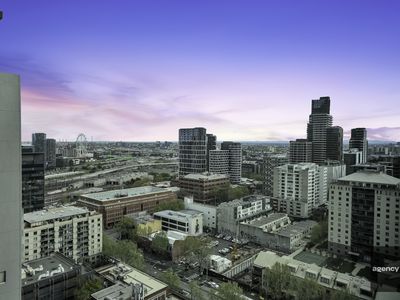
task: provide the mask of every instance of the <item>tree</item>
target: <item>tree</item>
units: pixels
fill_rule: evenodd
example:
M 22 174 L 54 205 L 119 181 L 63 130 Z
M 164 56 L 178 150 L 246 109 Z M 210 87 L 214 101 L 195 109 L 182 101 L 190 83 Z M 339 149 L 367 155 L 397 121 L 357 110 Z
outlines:
M 140 187 L 150 185 L 148 184 L 152 181 L 150 179 L 146 178 L 142 178 L 137 180 L 133 183 L 133 187 Z
M 291 285 L 291 274 L 288 266 L 279 263 L 275 263 L 271 269 L 266 269 L 263 278 L 263 289 L 266 290 L 267 294 L 274 299 L 281 299 L 286 292 L 290 289 Z
M 191 297 L 191 300 L 205 300 L 203 296 L 202 291 L 197 281 L 191 281 L 189 285 Z
M 307 278 L 305 279 L 300 279 L 296 278 L 296 280 L 293 280 L 293 289 L 297 295 L 297 299 L 319 300 L 324 298 L 324 288 L 321 286 L 315 281 Z M 294 277 L 291 278 L 294 279 Z
M 328 223 L 326 219 L 323 220 L 312 228 L 311 235 L 311 243 L 316 244 L 317 244 L 324 241 L 328 236 Z
M 103 234 L 103 254 L 119 259 L 127 264 L 139 269 L 144 269 L 144 259 L 142 253 L 138 249 L 136 244 L 132 242 L 127 240 L 119 241 L 115 241 Z
M 123 217 L 121 221 L 117 224 L 116 223 L 115 229 L 119 232 L 120 236 L 121 239 L 125 239 L 134 240 L 135 238 L 135 225 L 132 219 L 125 217 Z
M 178 211 L 184 209 L 184 205 L 183 201 L 178 200 L 174 200 L 176 201 L 163 202 L 157 205 L 154 211 L 156 212 L 165 210 L 169 210 Z
M 162 274 L 162 281 L 163 281 L 168 284 L 169 287 L 173 289 L 178 289 L 180 286 L 180 280 L 179 276 L 175 273 L 174 273 L 172 269 L 168 269 L 167 271 Z
M 96 292 L 102 288 L 102 282 L 100 279 L 96 278 L 94 279 L 90 279 L 85 281 L 79 288 L 75 290 L 75 296 L 74 298 L 78 300 L 89 300 L 91 295 L 92 294 Z
M 241 198 L 250 194 L 250 192 L 248 188 L 244 186 L 238 186 L 234 188 L 229 188 L 228 195 L 228 200 L 230 201 L 232 200 Z
M 154 252 L 155 252 L 161 255 L 165 255 L 168 251 L 169 242 L 167 236 L 165 232 L 161 232 L 157 234 L 156 234 L 152 241 L 151 246 Z
M 182 256 L 183 256 L 190 260 L 195 261 L 199 264 L 200 269 L 200 273 L 203 274 L 204 270 L 207 266 L 209 261 L 209 257 L 211 253 L 211 249 L 208 247 L 211 239 L 189 236 L 180 243 L 181 251 Z
M 354 295 L 353 296 L 349 290 L 345 289 L 346 290 L 334 290 L 332 291 L 329 299 L 332 300 L 355 300 L 357 299 Z
M 225 283 L 222 283 L 217 290 L 215 299 L 228 300 L 241 300 L 242 298 L 241 296 L 243 293 L 242 287 L 241 289 L 236 282 L 234 283 L 229 282 Z

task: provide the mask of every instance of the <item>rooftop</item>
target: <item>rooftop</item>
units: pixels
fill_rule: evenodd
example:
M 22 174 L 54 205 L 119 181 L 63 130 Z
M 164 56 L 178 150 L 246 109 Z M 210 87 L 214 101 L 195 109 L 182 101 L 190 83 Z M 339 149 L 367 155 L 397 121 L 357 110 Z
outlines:
M 205 181 L 209 180 L 228 179 L 228 176 L 224 174 L 203 173 L 202 173 L 197 173 L 199 174 L 186 174 L 188 175 L 184 176 L 184 179 L 201 180 Z
M 167 210 L 163 210 L 165 211 L 161 211 L 154 213 L 154 216 L 156 216 L 172 218 L 183 220 L 185 220 L 189 217 L 193 217 L 202 214 L 201 212 L 194 210 L 185 210 L 177 211 Z
M 317 222 L 310 220 L 306 220 L 291 224 L 283 228 L 277 230 L 275 233 L 282 236 L 290 237 L 295 236 L 302 233 L 309 228 L 314 226 L 318 223 Z
M 82 197 L 99 201 L 103 201 L 112 200 L 119 198 L 122 198 L 139 196 L 156 193 L 159 193 L 164 192 L 169 190 L 161 188 L 160 188 L 152 186 L 145 186 L 141 187 L 137 187 L 133 188 L 125 189 L 114 190 L 96 193 L 86 194 L 82 195 Z
M 338 179 L 339 182 L 344 181 L 353 182 L 374 183 L 378 184 L 399 185 L 400 183 L 400 179 L 395 177 L 393 177 L 382 172 L 370 170 L 371 171 L 365 171 L 361 170 L 357 172 Z
M 61 218 L 65 218 L 88 213 L 89 211 L 88 209 L 83 207 L 69 206 L 62 206 L 60 207 L 56 207 L 42 210 L 28 213 L 24 214 L 24 221 L 30 223 L 36 223 Z
M 54 253 L 49 256 L 26 262 L 22 264 L 22 268 L 21 277 L 23 286 L 31 284 L 36 282 L 42 279 L 58 274 L 64 273 L 76 268 L 79 269 L 81 268 L 71 260 L 58 253 Z
M 248 224 L 252 226 L 259 227 L 273 222 L 280 219 L 287 217 L 287 214 L 285 213 L 273 213 L 267 216 L 262 216 L 258 218 L 252 220 L 247 223 Z

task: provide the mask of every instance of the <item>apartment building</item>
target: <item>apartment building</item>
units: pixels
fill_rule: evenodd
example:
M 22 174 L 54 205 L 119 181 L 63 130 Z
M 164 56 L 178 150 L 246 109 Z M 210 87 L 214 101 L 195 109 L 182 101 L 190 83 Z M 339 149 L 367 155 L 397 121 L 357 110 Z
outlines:
M 80 261 L 87 258 L 94 259 L 102 250 L 102 215 L 94 211 L 90 211 L 85 208 L 73 206 L 62 206 L 24 214 L 24 226 L 22 242 L 23 248 L 22 261 L 29 261 L 48 256 L 55 252 L 58 252 L 76 261 Z
M 192 210 L 183 210 L 179 211 L 163 210 L 165 211 L 160 211 L 153 214 L 154 220 L 161 220 L 162 230 L 164 231 L 168 231 L 170 230 L 177 231 L 193 236 L 197 236 L 203 234 L 203 217 L 201 212 Z

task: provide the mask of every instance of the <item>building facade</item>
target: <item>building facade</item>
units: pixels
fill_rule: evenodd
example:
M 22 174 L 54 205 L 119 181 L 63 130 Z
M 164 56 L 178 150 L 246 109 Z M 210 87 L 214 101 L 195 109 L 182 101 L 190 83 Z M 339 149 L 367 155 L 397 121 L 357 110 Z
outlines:
M 242 163 L 242 147 L 240 143 L 234 142 L 225 141 L 221 143 L 221 150 L 224 150 L 229 151 L 229 172 L 230 182 L 233 184 L 239 184 L 241 179 Z
M 320 169 L 319 166 L 313 163 L 302 163 L 298 164 L 289 164 L 274 168 L 274 187 L 273 206 L 278 211 L 287 213 L 290 216 L 301 218 L 309 218 L 314 208 L 326 202 L 327 192 L 327 171 L 323 168 Z
M 179 177 L 182 177 L 188 174 L 197 173 L 202 173 L 207 171 L 207 165 L 208 167 L 207 159 L 208 157 L 207 148 L 208 150 L 206 129 L 198 127 L 199 128 L 187 128 L 179 129 Z
M 91 209 L 95 210 L 103 215 L 104 228 L 111 228 L 122 220 L 124 215 L 143 211 L 152 212 L 160 203 L 171 202 L 178 200 L 176 194 L 173 190 L 166 188 L 159 188 L 151 186 L 143 186 L 145 187 L 140 187 L 102 192 L 82 195 L 77 202 L 78 205 L 87 207 Z
M 361 165 L 362 164 L 363 156 L 363 152 L 355 148 L 353 148 L 346 151 L 344 151 L 344 162 L 346 166 L 346 174 L 348 175 L 354 172 L 357 165 Z
M 209 229 L 215 230 L 217 226 L 217 207 L 212 205 L 197 203 L 193 201 L 193 197 L 185 197 L 184 200 L 185 209 L 198 211 L 202 213 L 203 215 L 203 227 L 205 227 Z
M 218 190 L 225 191 L 229 190 L 229 179 L 227 175 L 221 174 L 216 174 L 204 173 L 202 174 L 189 174 L 179 179 L 179 185 L 181 192 L 188 196 L 193 196 L 194 201 L 204 203 L 217 203 L 219 199 L 216 199 Z
M 56 140 L 54 139 L 46 139 L 46 168 L 47 168 L 51 169 L 56 167 Z
M 319 164 L 324 163 L 327 158 L 326 156 L 327 152 L 327 128 L 332 126 L 332 117 L 330 114 L 330 97 L 320 97 L 320 100 L 312 100 L 312 112 L 309 117 L 309 121 L 307 129 L 307 140 L 312 143 L 312 162 Z
M 230 155 L 228 150 L 211 150 L 209 153 L 209 172 L 215 174 L 220 174 L 229 175 L 229 159 Z
M 18 76 L 9 74 L 0 73 L 0 178 L 0 189 L 1 193 L 0 202 L 0 218 L 1 222 L 0 231 L 0 299 L 21 299 L 21 241 L 22 207 L 21 192 L 22 188 L 21 179 L 21 130 L 20 107 L 20 80 Z
M 331 127 L 326 128 L 326 159 L 336 161 L 343 162 L 343 128 L 339 126 L 335 126 Z
M 43 209 L 45 204 L 45 158 L 44 153 L 40 152 L 33 152 L 32 147 L 24 147 L 23 145 L 22 150 L 22 206 L 25 213 Z
M 400 179 L 388 175 L 378 171 L 368 170 L 357 172 L 341 178 L 330 185 L 329 202 L 329 223 L 328 246 L 329 250 L 338 255 L 351 255 L 367 261 L 380 261 L 384 257 L 398 259 L 400 256 L 400 229 L 399 225 L 400 221 Z
M 368 153 L 368 149 L 367 132 L 366 128 L 354 128 L 352 129 L 351 130 L 351 136 L 349 142 L 349 148 L 352 149 L 357 149 L 362 152 L 362 157 L 361 164 L 367 163 Z
M 290 141 L 289 146 L 289 162 L 291 163 L 295 163 L 312 162 L 312 142 L 310 142 L 306 139 L 297 139 L 294 141 Z
M 161 221 L 162 229 L 163 231 L 167 231 L 171 230 L 173 231 L 177 231 L 193 236 L 197 236 L 203 234 L 203 215 L 201 212 L 192 210 L 186 210 L 176 211 L 166 210 L 164 211 L 160 211 L 153 214 L 154 219 Z
M 102 215 L 96 212 L 88 210 L 84 208 L 73 206 L 62 206 L 24 214 L 24 226 L 22 242 L 23 248 L 23 261 L 29 261 L 48 256 L 55 252 L 58 252 L 76 261 L 81 261 L 84 259 L 96 259 L 96 256 L 102 252 Z
M 287 155 L 283 154 L 268 154 L 264 159 L 264 194 L 268 196 L 273 196 L 274 174 L 274 168 L 280 166 L 284 165 L 288 163 L 288 159 Z
M 44 153 L 44 154 L 46 158 L 46 134 L 44 133 L 33 133 L 32 136 L 32 142 L 33 152 L 37 152 Z

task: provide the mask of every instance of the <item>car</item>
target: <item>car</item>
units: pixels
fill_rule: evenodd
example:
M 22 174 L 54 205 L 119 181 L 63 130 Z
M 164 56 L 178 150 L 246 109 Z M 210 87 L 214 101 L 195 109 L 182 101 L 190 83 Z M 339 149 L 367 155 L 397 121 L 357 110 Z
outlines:
M 182 289 L 181 291 L 182 295 L 187 296 L 185 297 L 189 297 L 191 294 L 187 291 Z
M 217 283 L 210 281 L 209 280 L 208 285 L 211 287 L 217 289 L 219 288 L 219 285 Z
M 229 235 L 224 238 L 224 239 L 228 241 L 231 239 L 231 235 L 230 237 Z

